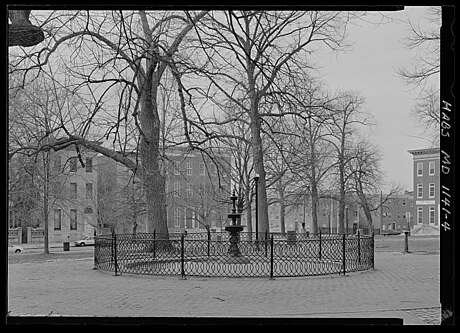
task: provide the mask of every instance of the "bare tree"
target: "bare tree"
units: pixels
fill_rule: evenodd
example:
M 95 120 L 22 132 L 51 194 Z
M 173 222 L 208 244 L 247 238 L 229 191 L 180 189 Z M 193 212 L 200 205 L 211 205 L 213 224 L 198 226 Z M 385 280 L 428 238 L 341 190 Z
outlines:
M 43 47 L 36 48 L 25 57 L 19 54 L 11 56 L 11 64 L 14 71 L 22 72 L 25 83 L 33 79 L 33 75 L 46 70 L 44 65 L 50 63 L 53 67 L 60 61 L 64 73 L 58 73 L 58 77 L 65 74 L 73 78 L 72 84 L 67 87 L 75 93 L 86 94 L 91 98 L 92 105 L 86 105 L 89 111 L 85 120 L 75 129 L 62 128 L 66 135 L 52 145 L 52 149 L 57 150 L 72 144 L 80 145 L 109 157 L 122 164 L 141 177 L 146 191 L 149 231 L 154 229 L 167 235 L 164 182 L 159 166 L 161 121 L 158 110 L 158 94 L 164 73 L 172 63 L 181 43 L 187 34 L 206 13 L 205 11 L 199 13 L 151 12 L 141 10 L 134 12 L 112 11 L 42 12 L 43 21 L 42 28 L 50 38 L 46 38 Z M 88 139 L 95 130 L 99 130 L 98 134 L 107 140 L 111 137 L 122 146 L 127 147 L 121 141 L 127 139 L 119 134 L 125 122 L 130 120 L 134 122 L 139 133 L 138 141 L 134 143 L 139 153 L 140 163 L 128 157 L 124 152 L 99 145 Z M 122 99 L 113 100 L 114 92 L 121 92 Z
M 384 175 L 380 168 L 381 153 L 376 145 L 372 144 L 367 138 L 360 138 L 355 144 L 353 154 L 354 158 L 348 166 L 351 177 L 350 186 L 353 192 L 357 197 L 357 203 L 362 208 L 366 218 L 369 232 L 373 232 L 372 212 L 379 210 L 381 206 L 387 202 L 391 196 L 401 191 L 400 186 L 393 185 L 384 200 L 377 195 L 383 186 Z
M 39 199 L 35 201 L 35 208 L 41 209 L 40 219 L 43 223 L 44 231 L 44 252 L 49 254 L 49 217 L 51 209 L 66 199 L 62 186 L 64 182 L 65 174 L 61 168 L 55 169 L 54 162 L 55 158 L 50 149 L 41 150 L 36 147 L 51 147 L 59 134 L 61 124 L 72 126 L 67 115 L 71 109 L 70 105 L 78 105 L 78 99 L 70 97 L 65 90 L 60 89 L 41 77 L 25 89 L 11 89 L 9 99 L 9 152 L 11 157 L 9 161 L 14 165 L 14 158 L 19 157 L 24 164 L 20 167 L 24 169 L 33 182 L 25 189 L 33 192 L 36 188 Z M 60 184 L 58 189 L 54 184 Z
M 308 54 L 312 51 L 311 45 L 322 43 L 335 50 L 343 46 L 345 27 L 351 15 L 341 12 L 268 11 L 260 12 L 238 11 L 212 12 L 197 30 L 199 41 L 198 45 L 204 55 L 204 60 L 195 66 L 196 72 L 202 73 L 209 81 L 209 85 L 200 91 L 213 102 L 219 100 L 231 100 L 247 116 L 248 120 L 237 117 L 226 117 L 220 124 L 236 121 L 248 121 L 251 131 L 251 146 L 255 173 L 260 176 L 258 190 L 260 227 L 262 232 L 269 231 L 266 173 L 263 154 L 264 146 L 261 134 L 264 122 L 263 118 L 271 115 L 262 111 L 261 106 L 267 97 L 277 93 L 276 81 L 282 70 L 301 58 L 308 58 Z M 184 120 L 192 126 L 203 128 L 203 123 L 189 118 Z M 213 134 L 205 133 L 211 138 Z
M 418 123 L 423 129 L 422 133 L 427 137 L 431 139 L 433 145 L 440 145 L 440 134 L 439 136 L 441 120 L 440 113 L 440 98 L 439 89 L 432 86 L 425 89 L 425 94 L 420 96 L 415 106 L 411 111 L 411 115 Z
M 327 139 L 334 148 L 334 156 L 336 160 L 334 164 L 337 171 L 336 184 L 338 186 L 339 216 L 339 233 L 345 233 L 345 208 L 347 203 L 348 185 L 351 178 L 352 174 L 349 170 L 348 166 L 355 157 L 352 147 L 352 137 L 357 131 L 357 125 L 370 125 L 369 118 L 361 109 L 364 99 L 355 93 L 343 93 L 337 99 L 332 107 L 335 112 L 331 117 L 329 125 L 330 137 L 332 139 Z
M 397 73 L 411 88 L 419 90 L 419 100 L 410 115 L 423 127 L 424 136 L 429 135 L 434 145 L 439 145 L 440 106 L 439 87 L 440 63 L 440 47 L 441 7 L 428 7 L 426 13 L 427 25 L 421 27 L 419 23 L 408 20 L 409 30 L 409 35 L 404 41 L 405 46 L 409 49 L 416 51 L 412 67 L 403 68 L 399 68 Z
M 297 114 L 293 126 L 295 130 L 293 135 L 298 137 L 291 142 L 297 147 L 296 157 L 293 162 L 298 170 L 299 178 L 298 183 L 300 187 L 297 193 L 299 201 L 305 201 L 307 195 L 311 195 L 312 233 L 317 235 L 318 229 L 318 219 L 317 214 L 319 199 L 321 195 L 321 190 L 324 179 L 334 165 L 330 158 L 331 154 L 331 145 L 325 138 L 330 136 L 327 125 L 331 117 L 332 111 L 328 109 L 328 105 L 334 101 L 335 97 L 329 97 L 324 91 L 324 87 L 315 80 L 304 73 L 300 72 L 295 80 L 293 80 L 292 93 L 286 97 L 290 99 L 287 105 L 293 114 Z

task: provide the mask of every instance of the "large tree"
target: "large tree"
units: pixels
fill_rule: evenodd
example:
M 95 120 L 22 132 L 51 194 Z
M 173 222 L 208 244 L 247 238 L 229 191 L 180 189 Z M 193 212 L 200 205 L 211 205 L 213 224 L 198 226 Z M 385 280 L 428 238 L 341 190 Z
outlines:
M 377 145 L 371 143 L 368 138 L 361 137 L 354 142 L 352 153 L 353 158 L 347 166 L 350 177 L 349 187 L 351 191 L 357 198 L 357 205 L 362 208 L 366 219 L 369 232 L 373 232 L 373 225 L 372 212 L 378 211 L 389 199 L 393 195 L 401 191 L 400 186 L 393 184 L 389 192 L 383 198 L 378 195 L 384 180 L 384 174 L 380 168 L 380 163 L 382 156 L 380 151 Z
M 339 49 L 343 44 L 346 27 L 350 14 L 343 12 L 293 11 L 227 11 L 210 13 L 197 29 L 198 38 L 196 44 L 201 56 L 201 62 L 195 63 L 194 73 L 202 74 L 209 84 L 197 91 L 214 103 L 218 101 L 229 100 L 236 105 L 241 115 L 233 115 L 221 118 L 221 124 L 236 121 L 248 121 L 251 134 L 252 159 L 254 164 L 254 172 L 259 175 L 258 191 L 260 232 L 269 231 L 267 189 L 267 181 L 264 158 L 264 144 L 262 134 L 265 122 L 264 118 L 272 116 L 281 117 L 282 113 L 273 114 L 270 107 L 264 109 L 264 104 L 268 97 L 282 92 L 278 91 L 277 82 L 279 77 L 288 70 L 290 65 L 302 59 L 309 59 L 309 53 L 314 51 L 315 45 L 326 45 L 333 49 Z M 186 121 L 191 126 L 203 128 L 203 120 L 187 117 Z M 213 137 L 212 132 L 206 132 L 209 138 Z
M 175 57 L 185 36 L 206 13 L 205 11 L 197 13 L 163 12 L 138 10 L 133 12 L 117 11 L 37 11 L 37 15 L 41 14 L 42 28 L 46 34 L 45 41 L 24 55 L 19 52 L 10 51 L 10 64 L 13 71 L 23 73 L 23 83 L 27 84 L 43 71 L 47 71 L 46 63 L 55 68 L 59 63 L 61 71 L 53 74 L 53 79 L 61 83 L 63 77 L 70 77 L 71 81 L 65 86 L 73 93 L 87 96 L 86 117 L 76 128 L 69 129 L 63 124 L 60 129 L 61 137 L 51 145 L 36 147 L 36 150 L 61 149 L 70 145 L 80 145 L 110 157 L 130 169 L 142 179 L 146 193 L 149 231 L 156 230 L 162 233 L 167 233 L 165 201 L 164 178 L 159 167 L 161 156 L 159 148 L 161 127 L 158 96 L 163 76 L 175 61 Z M 137 141 L 130 142 L 131 150 L 134 145 L 139 154 L 139 163 L 128 156 L 125 151 L 117 149 L 115 143 L 120 147 L 126 148 L 125 141 L 130 139 L 129 134 L 122 131 L 126 122 L 135 122 L 138 133 Z M 112 147 L 96 144 L 94 138 L 95 134 L 106 140 L 113 139 Z
M 339 233 L 345 233 L 345 212 L 349 194 L 349 183 L 353 174 L 348 166 L 356 157 L 353 150 L 353 139 L 360 125 L 370 125 L 370 115 L 366 114 L 362 109 L 364 100 L 359 94 L 352 92 L 345 92 L 340 94 L 331 104 L 331 110 L 334 111 L 330 118 L 330 121 L 328 125 L 330 134 L 327 140 L 333 147 L 334 153 L 335 179 L 333 186 L 337 186 L 339 207 L 338 215 L 339 221 Z

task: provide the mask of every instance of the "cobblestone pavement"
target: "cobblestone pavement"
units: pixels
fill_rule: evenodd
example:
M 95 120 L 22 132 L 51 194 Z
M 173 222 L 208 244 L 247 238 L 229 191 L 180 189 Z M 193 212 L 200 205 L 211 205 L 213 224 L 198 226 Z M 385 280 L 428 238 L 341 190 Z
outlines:
M 440 325 L 441 323 L 441 310 L 438 306 L 433 308 L 425 308 L 417 309 L 405 310 L 406 312 L 415 316 L 421 319 L 428 324 L 433 325 Z
M 269 279 L 261 278 L 207 278 L 189 277 L 185 280 L 174 277 L 161 277 L 124 274 L 117 276 L 110 272 L 92 270 L 93 264 L 92 257 L 73 259 L 60 259 L 37 263 L 8 264 L 8 310 L 10 316 L 73 316 L 106 317 L 120 316 L 125 317 L 177 317 L 194 318 L 198 317 L 265 318 L 402 318 L 405 324 L 420 325 L 439 324 L 440 310 L 440 254 L 405 254 L 398 252 L 375 252 L 375 270 L 344 275 Z

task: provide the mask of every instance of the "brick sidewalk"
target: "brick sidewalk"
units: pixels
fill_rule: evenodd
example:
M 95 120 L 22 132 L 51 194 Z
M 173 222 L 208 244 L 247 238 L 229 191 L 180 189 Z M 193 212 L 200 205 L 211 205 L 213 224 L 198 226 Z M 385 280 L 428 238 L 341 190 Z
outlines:
M 439 255 L 387 253 L 375 253 L 375 270 L 364 272 L 329 276 L 267 279 L 263 278 L 208 278 L 188 277 L 186 281 L 175 277 L 161 277 L 123 274 L 115 277 L 113 273 L 92 270 L 93 264 L 92 258 L 81 260 L 61 260 L 37 264 L 29 263 L 8 265 L 8 310 L 11 316 L 32 315 L 109 317 L 113 316 L 166 317 L 285 317 L 329 317 L 352 318 L 387 317 L 402 318 L 405 324 L 433 324 L 433 314 L 439 313 L 440 303 L 440 259 Z

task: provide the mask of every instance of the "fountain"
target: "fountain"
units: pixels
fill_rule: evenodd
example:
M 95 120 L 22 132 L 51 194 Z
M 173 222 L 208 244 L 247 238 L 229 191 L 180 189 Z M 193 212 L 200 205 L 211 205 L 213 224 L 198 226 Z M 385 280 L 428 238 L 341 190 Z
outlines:
M 242 255 L 239 249 L 238 245 L 240 238 L 240 233 L 244 228 L 246 226 L 241 225 L 241 211 L 239 208 L 237 213 L 236 200 L 237 202 L 238 196 L 235 194 L 235 188 L 231 197 L 233 204 L 232 213 L 228 214 L 228 218 L 231 219 L 231 224 L 225 227 L 225 230 L 229 232 L 230 236 L 230 244 L 229 248 L 227 252 L 227 257 L 230 263 L 250 263 L 250 260 Z M 238 206 L 241 207 L 241 205 Z

